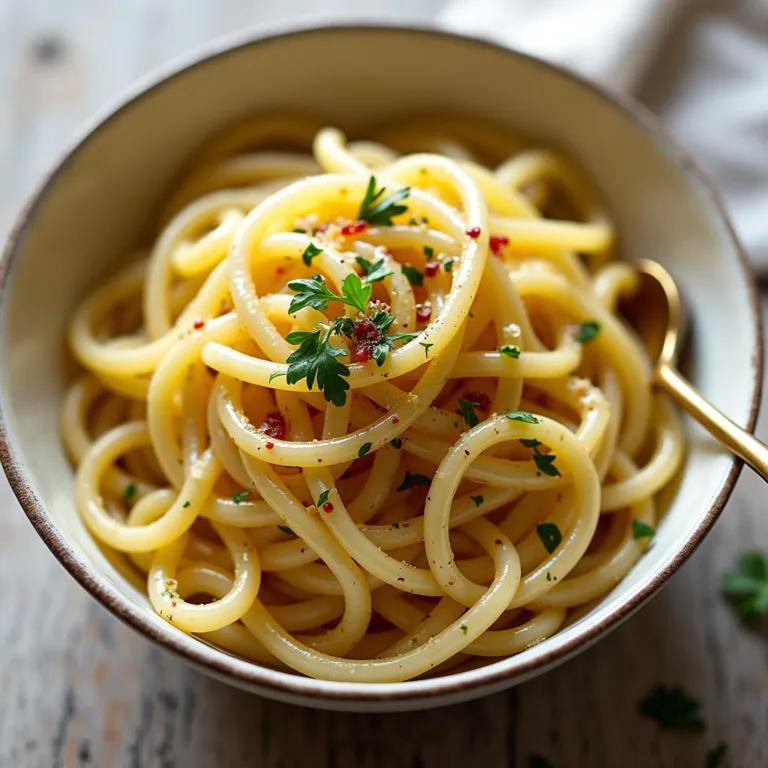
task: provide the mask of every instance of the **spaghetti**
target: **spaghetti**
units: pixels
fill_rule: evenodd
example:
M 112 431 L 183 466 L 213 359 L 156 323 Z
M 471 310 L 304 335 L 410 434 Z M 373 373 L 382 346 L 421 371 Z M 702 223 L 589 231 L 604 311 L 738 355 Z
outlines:
M 676 414 L 665 397 L 651 392 L 646 352 L 616 313 L 619 298 L 636 289 L 638 276 L 630 264 L 611 260 L 614 232 L 591 187 L 569 163 L 551 151 L 531 149 L 491 127 L 451 119 L 438 128 L 424 120 L 403 121 L 374 140 L 348 143 L 342 132 L 293 117 L 261 117 L 238 126 L 211 144 L 171 197 L 155 242 L 85 299 L 71 322 L 70 347 L 86 371 L 72 384 L 62 408 L 62 435 L 77 472 L 77 505 L 85 524 L 116 568 L 146 593 L 155 611 L 174 626 L 247 659 L 323 679 L 374 683 L 400 681 L 489 657 L 513 655 L 551 636 L 608 592 L 641 556 L 657 524 L 656 498 L 682 464 L 684 442 Z

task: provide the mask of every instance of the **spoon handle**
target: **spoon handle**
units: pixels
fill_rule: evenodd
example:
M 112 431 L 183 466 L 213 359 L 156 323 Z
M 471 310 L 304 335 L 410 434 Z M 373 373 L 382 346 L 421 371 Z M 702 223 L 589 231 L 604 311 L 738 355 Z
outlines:
M 768 481 L 768 446 L 732 421 L 699 394 L 689 382 L 673 367 L 663 364 L 657 369 L 656 376 L 657 383 L 667 392 L 692 416 L 720 442 L 751 466 L 764 480 Z

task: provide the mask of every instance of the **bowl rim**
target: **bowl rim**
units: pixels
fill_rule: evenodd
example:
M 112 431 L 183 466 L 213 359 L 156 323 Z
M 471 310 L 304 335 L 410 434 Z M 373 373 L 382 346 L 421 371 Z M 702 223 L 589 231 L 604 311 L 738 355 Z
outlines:
M 253 688 L 263 694 L 305 705 L 380 705 L 421 702 L 438 707 L 440 696 L 455 702 L 511 685 L 561 663 L 615 628 L 654 595 L 683 564 L 704 539 L 729 498 L 744 463 L 732 455 L 730 470 L 701 521 L 671 558 L 643 588 L 569 640 L 525 657 L 513 656 L 479 668 L 440 677 L 385 684 L 348 683 L 318 680 L 269 668 L 232 656 L 170 626 L 159 627 L 148 612 L 135 606 L 73 550 L 46 512 L 45 503 L 35 494 L 22 459 L 14 447 L 5 418 L 5 389 L 0 393 L 0 460 L 14 493 L 35 530 L 59 562 L 87 592 L 127 625 L 200 669 L 232 684 Z M 751 363 L 753 378 L 747 430 L 754 431 L 762 393 L 763 365 L 763 337 L 757 287 L 750 265 L 717 190 L 686 149 L 679 144 L 656 116 L 632 97 L 585 78 L 571 69 L 510 48 L 487 38 L 440 29 L 428 24 L 364 19 L 360 21 L 320 21 L 311 19 L 262 25 L 214 39 L 140 77 L 113 101 L 89 118 L 49 168 L 16 216 L 0 259 L 0 337 L 5 334 L 4 304 L 8 292 L 9 278 L 29 225 L 50 187 L 92 137 L 102 127 L 150 93 L 188 71 L 247 47 L 290 37 L 341 32 L 350 33 L 385 31 L 406 35 L 431 36 L 460 42 L 464 46 L 490 49 L 543 68 L 592 93 L 626 115 L 666 153 L 719 214 L 724 234 L 737 255 L 736 265 L 746 283 L 755 340 Z

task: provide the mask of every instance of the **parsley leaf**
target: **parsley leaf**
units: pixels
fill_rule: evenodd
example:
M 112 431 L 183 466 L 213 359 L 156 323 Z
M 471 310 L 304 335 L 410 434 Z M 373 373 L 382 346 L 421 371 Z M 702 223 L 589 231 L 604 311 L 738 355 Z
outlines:
M 726 756 L 728 750 L 728 746 L 725 742 L 721 742 L 708 753 L 706 759 L 705 768 L 719 768 L 722 764 Z
M 287 373 L 287 384 L 294 384 L 306 378 L 307 386 L 311 391 L 316 378 L 318 387 L 323 393 L 326 401 L 340 407 L 346 402 L 346 392 L 349 388 L 349 383 L 342 377 L 348 377 L 350 372 L 348 367 L 336 359 L 348 353 L 344 350 L 327 343 L 327 337 L 321 341 L 320 332 L 297 331 L 287 335 L 286 340 L 291 344 L 301 345 L 286 359 L 289 366 Z
M 424 246 L 423 251 L 425 256 L 429 259 L 431 259 L 434 255 L 434 250 L 432 247 L 428 246 Z
M 397 489 L 399 491 L 409 490 L 418 486 L 423 486 L 430 487 L 432 482 L 430 478 L 424 475 L 406 471 L 403 481 Z
M 361 458 L 365 456 L 371 450 L 372 446 L 372 442 L 368 442 L 363 444 L 360 448 L 357 455 Z
M 508 419 L 532 424 L 536 424 L 540 423 L 540 419 L 534 416 L 530 412 L 522 411 L 516 411 L 505 414 Z
M 586 321 L 579 326 L 579 330 L 577 336 L 577 340 L 582 343 L 586 343 L 594 341 L 600 332 L 600 325 L 594 321 Z
M 466 635 L 468 631 L 468 626 L 464 624 L 463 623 L 460 627 L 462 633 Z
M 306 266 L 311 267 L 312 259 L 319 255 L 323 252 L 323 249 L 316 247 L 314 244 L 310 243 L 304 251 L 302 255 L 302 261 Z
M 292 529 L 289 527 L 282 525 L 278 525 L 277 527 L 284 533 L 288 535 L 295 535 Z
M 429 349 L 435 344 L 429 343 L 419 342 L 419 343 L 425 350 L 425 358 L 427 358 L 429 353 Z
M 182 508 L 188 508 L 190 505 L 191 507 L 191 501 L 187 500 L 182 506 L 184 507 Z
M 391 226 L 393 217 L 405 213 L 408 209 L 406 205 L 397 203 L 405 199 L 410 195 L 410 187 L 405 187 L 383 198 L 385 187 L 376 190 L 376 177 L 371 176 L 358 213 L 358 219 L 377 225 Z
M 364 313 L 372 292 L 372 287 L 368 284 L 363 282 L 357 274 L 348 274 L 344 280 L 342 286 L 342 295 L 334 294 L 327 286 L 322 276 L 316 275 L 308 279 L 298 279 L 290 282 L 287 287 L 296 292 L 289 305 L 289 315 L 307 307 L 319 310 L 327 309 L 329 301 L 335 301 L 352 307 Z
M 137 486 L 135 483 L 131 483 L 126 485 L 123 492 L 123 497 L 125 501 L 130 501 L 136 495 L 137 491 Z
M 286 372 L 278 371 L 271 373 L 269 377 L 269 383 L 271 383 L 274 379 L 280 377 L 285 376 L 288 374 Z
M 632 531 L 634 539 L 650 538 L 655 535 L 655 529 L 649 525 L 639 520 L 632 520 Z
M 365 282 L 371 283 L 383 280 L 386 277 L 393 274 L 393 271 L 386 267 L 386 262 L 383 258 L 376 262 L 373 262 L 361 256 L 356 256 L 355 260 L 362 270 Z
M 475 408 L 480 408 L 480 404 L 460 397 L 457 398 L 461 410 L 460 412 L 468 426 L 473 427 L 479 424 L 479 420 L 474 411 Z
M 520 442 L 525 447 L 532 448 L 536 448 L 542 444 L 539 440 L 535 439 L 521 439 Z
M 640 704 L 640 710 L 642 714 L 657 721 L 661 727 L 671 730 L 682 730 L 703 731 L 705 726 L 699 711 L 700 706 L 698 702 L 688 697 L 680 686 L 668 688 L 659 684 Z
M 416 268 L 409 265 L 402 265 L 401 269 L 403 274 L 405 275 L 411 285 L 417 287 L 423 285 L 424 276 L 423 273 Z
M 471 499 L 476 505 L 478 507 L 483 503 L 484 499 L 485 498 L 481 495 L 477 495 L 473 496 L 470 496 Z
M 514 345 L 503 345 L 498 348 L 498 351 L 501 355 L 516 359 L 520 357 L 521 352 L 520 348 Z
M 450 259 L 445 259 L 443 263 L 443 267 L 446 273 L 450 273 L 452 270 L 454 262 L 454 258 L 448 258 Z
M 537 525 L 537 533 L 544 546 L 548 553 L 554 552 L 562 540 L 562 535 L 557 525 L 553 523 L 542 523 Z
M 553 454 L 544 455 L 538 452 L 538 449 L 535 449 L 534 460 L 536 466 L 540 472 L 552 477 L 560 477 L 561 475 L 560 470 L 553 464 L 556 458 Z
M 239 504 L 247 499 L 251 494 L 251 490 L 247 490 L 239 492 L 233 493 L 232 498 L 235 503 Z
M 737 615 L 742 619 L 750 619 L 768 612 L 768 561 L 762 552 L 755 551 L 742 554 L 738 559 L 737 570 L 725 573 L 722 580 L 722 589 L 725 595 L 735 600 Z

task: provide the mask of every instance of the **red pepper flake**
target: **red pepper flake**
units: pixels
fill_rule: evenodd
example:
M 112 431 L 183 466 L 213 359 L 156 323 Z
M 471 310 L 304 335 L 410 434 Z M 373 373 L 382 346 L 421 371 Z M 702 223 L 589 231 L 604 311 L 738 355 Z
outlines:
M 197 318 L 193 323 L 193 328 L 196 330 L 200 330 L 205 327 L 205 322 L 203 319 Z
M 501 257 L 503 254 L 503 248 L 509 244 L 509 238 L 503 235 L 492 235 L 489 239 L 489 246 L 494 255 Z
M 266 415 L 265 419 L 259 428 L 259 430 L 268 436 L 280 440 L 284 440 L 286 435 L 286 425 L 283 416 L 278 412 L 271 412 Z
M 491 402 L 489 396 L 484 393 L 472 391 L 463 393 L 462 398 L 472 403 L 476 403 L 481 411 L 487 413 L 489 410 Z
M 331 502 L 327 502 L 323 504 L 322 508 L 324 512 L 329 513 L 333 512 L 334 508 L 334 506 Z
M 381 341 L 381 331 L 371 319 L 366 317 L 356 322 L 354 332 L 353 332 L 356 342 L 352 352 L 352 358 L 354 362 L 361 363 L 366 363 L 373 359 L 373 352 L 375 348 Z
M 500 539 L 496 539 L 494 543 L 497 545 L 502 545 L 502 540 Z
M 346 237 L 356 235 L 365 231 L 369 224 L 363 220 L 356 220 L 358 221 L 351 222 L 341 227 L 341 235 Z
M 435 261 L 430 261 L 425 264 L 425 275 L 428 277 L 433 277 L 437 275 L 440 267 L 439 263 Z
M 171 603 L 172 607 L 174 607 L 175 608 L 177 604 L 176 601 L 174 601 Z
M 481 228 L 476 226 L 466 230 L 466 233 L 470 238 L 475 239 L 479 238 L 481 234 Z
M 399 424 L 400 422 L 399 418 L 395 416 L 395 417 L 392 418 L 392 423 L 395 425 Z
M 283 275 L 285 272 L 285 268 L 281 266 L 278 266 L 276 269 L 276 275 Z
M 274 447 L 274 443 L 271 441 L 267 441 L 265 445 L 266 449 L 268 450 L 272 450 Z
M 422 306 L 417 308 L 416 315 L 417 322 L 422 323 L 426 323 L 431 319 L 432 313 L 432 308 L 429 306 Z

